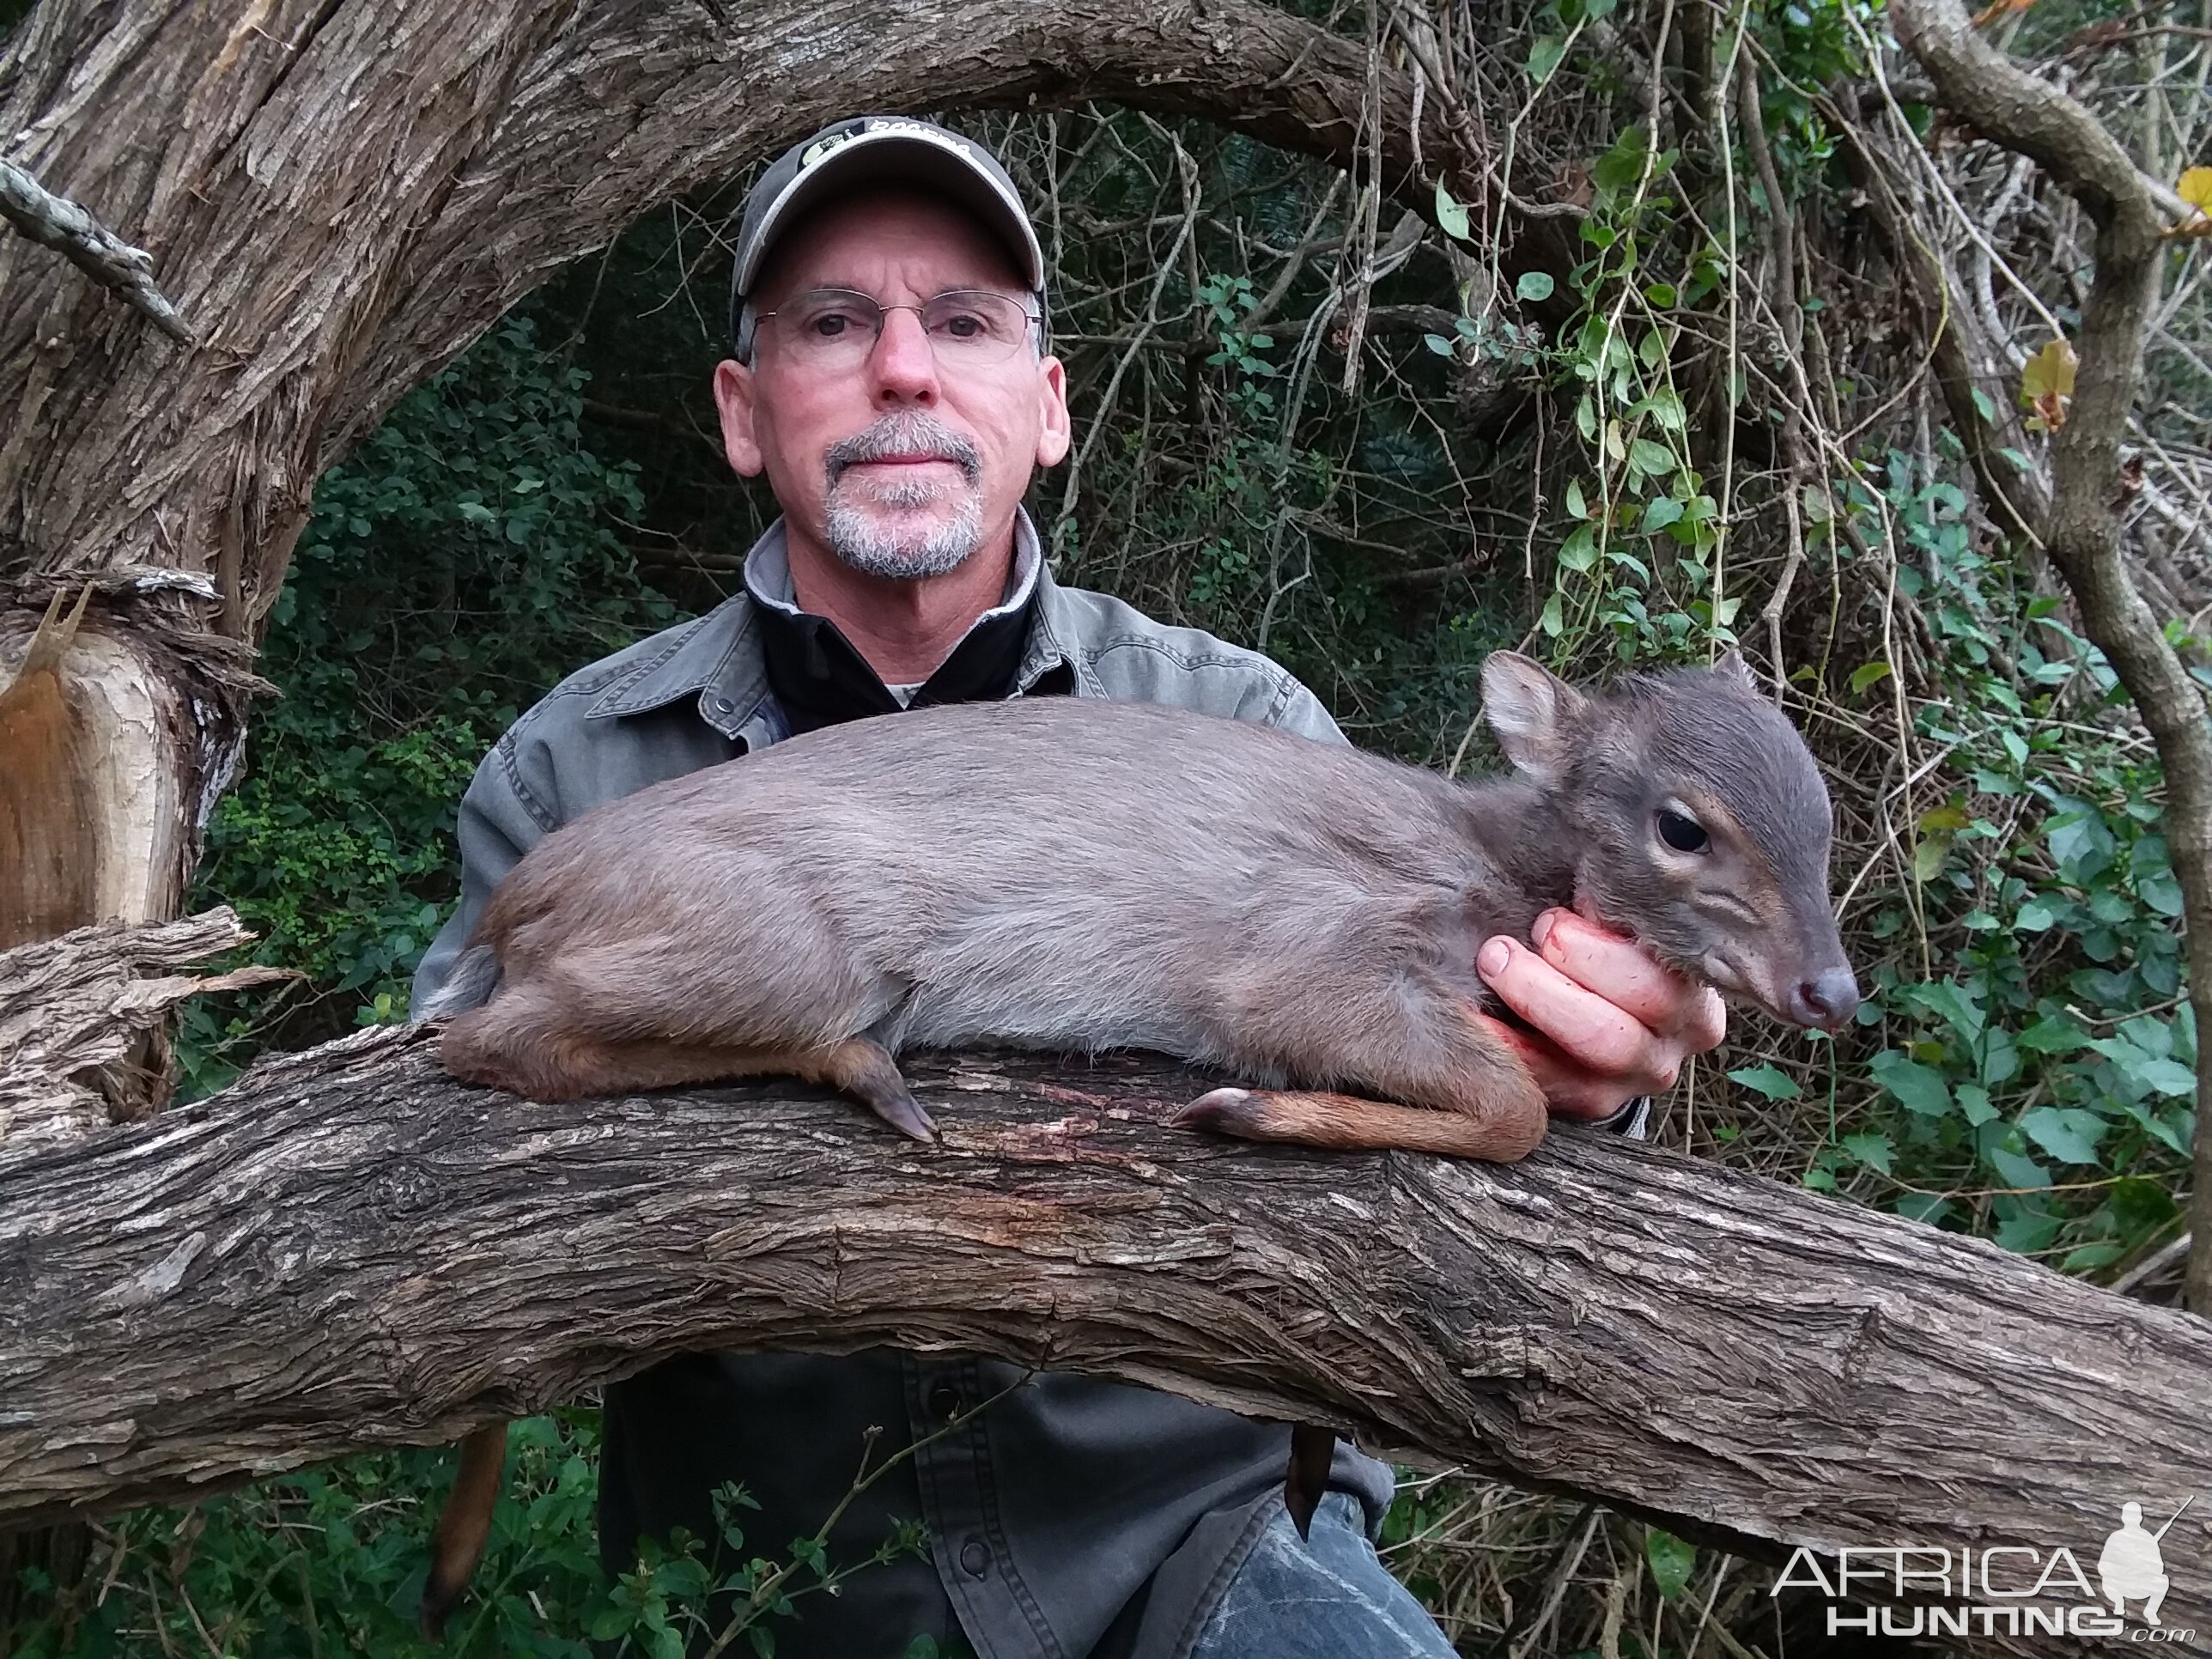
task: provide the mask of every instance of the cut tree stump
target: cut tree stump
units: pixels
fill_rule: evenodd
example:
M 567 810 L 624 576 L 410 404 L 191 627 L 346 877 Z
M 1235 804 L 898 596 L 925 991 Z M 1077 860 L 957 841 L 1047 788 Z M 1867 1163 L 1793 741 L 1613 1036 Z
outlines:
M 211 1100 L 55 1149 L 0 1157 L 0 1524 L 21 1524 L 193 1496 L 366 1448 L 445 1441 L 690 1349 L 962 1349 L 1151 1385 L 1264 1418 L 1325 1422 L 1389 1457 L 1581 1493 L 1754 1557 L 1907 1545 L 2069 1548 L 2087 1571 L 2128 1500 L 2159 1518 L 2199 1495 L 2166 1540 L 2168 1626 L 2212 1627 L 2212 1328 L 2191 1316 L 2121 1298 L 1984 1244 L 1648 1146 L 1568 1127 L 1519 1166 L 1252 1146 L 1162 1127 L 1162 1114 L 1206 1085 L 1195 1074 L 1143 1057 L 915 1056 L 908 1072 L 944 1136 L 933 1148 L 900 1140 L 842 1098 L 781 1082 L 549 1106 L 455 1083 L 437 1066 L 426 1030 L 381 1030 L 263 1065 Z

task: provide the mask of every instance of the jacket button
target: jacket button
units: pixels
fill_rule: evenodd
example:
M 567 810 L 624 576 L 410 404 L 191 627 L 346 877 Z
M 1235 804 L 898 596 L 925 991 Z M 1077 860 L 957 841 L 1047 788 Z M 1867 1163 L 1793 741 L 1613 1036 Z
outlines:
M 950 1383 L 939 1383 L 929 1395 L 926 1404 L 930 1413 L 941 1421 L 949 1421 L 957 1413 L 960 1405 L 960 1397 L 957 1389 Z
M 985 1545 L 979 1540 L 971 1539 L 963 1546 L 960 1558 L 961 1566 L 969 1576 L 980 1578 L 986 1576 L 989 1559 L 988 1552 Z

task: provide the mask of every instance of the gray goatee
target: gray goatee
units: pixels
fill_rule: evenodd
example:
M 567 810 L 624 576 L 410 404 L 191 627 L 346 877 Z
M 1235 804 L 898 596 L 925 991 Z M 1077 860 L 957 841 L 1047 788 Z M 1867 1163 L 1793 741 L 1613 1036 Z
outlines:
M 981 540 L 981 459 L 971 441 L 921 410 L 908 410 L 886 414 L 861 432 L 834 445 L 825 453 L 826 493 L 825 531 L 829 548 L 843 563 L 866 574 L 894 579 L 915 579 L 950 573 L 973 554 Z M 840 486 L 844 472 L 853 464 L 920 452 L 957 463 L 963 477 L 957 486 L 920 478 L 876 486 L 865 506 Z M 942 505 L 949 495 L 957 496 L 956 510 L 949 520 L 935 515 L 908 526 L 898 522 L 906 512 Z M 878 515 L 887 507 L 895 517 L 888 524 Z

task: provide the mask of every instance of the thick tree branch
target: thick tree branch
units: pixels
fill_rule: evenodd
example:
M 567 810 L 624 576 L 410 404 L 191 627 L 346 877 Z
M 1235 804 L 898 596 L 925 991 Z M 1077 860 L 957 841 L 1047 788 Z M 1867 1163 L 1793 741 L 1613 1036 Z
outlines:
M 2203 952 L 2212 936 L 2212 738 L 2203 697 L 2131 580 L 2121 551 L 2121 515 L 2133 492 L 2122 473 L 2120 446 L 2141 381 L 2145 335 L 2159 289 L 2162 234 L 2178 205 L 2140 173 L 2112 136 L 2078 102 L 2014 64 L 1976 34 L 1960 0 L 1894 0 L 1890 10 L 1900 39 L 1929 69 L 1939 101 L 1961 114 L 1990 140 L 2034 160 L 2081 203 L 2097 225 L 2095 273 L 2075 345 L 2080 364 L 2071 410 L 2053 446 L 2053 494 L 2045 550 L 2073 596 L 2085 633 L 2104 653 L 2134 700 L 2155 742 L 2166 786 L 2165 833 L 2184 896 L 2191 962 L 2191 999 L 2199 1031 L 2212 1031 L 2212 979 Z M 2191 1221 L 2196 1243 L 2184 1280 L 2190 1308 L 2212 1315 L 2212 1042 L 2199 1045 Z
M 192 1495 L 366 1447 L 435 1442 L 696 1347 L 967 1349 L 1151 1384 L 1263 1417 L 1326 1421 L 1384 1453 L 1589 1494 L 1754 1553 L 1904 1543 L 2093 1547 L 2130 1499 L 2165 1513 L 2212 1486 L 2212 1437 L 2202 1410 L 2212 1332 L 2186 1315 L 2128 1302 L 1980 1243 L 1656 1150 L 1569 1128 L 1522 1166 L 1255 1148 L 1160 1128 L 1158 1116 L 1199 1086 L 1190 1074 L 1149 1061 L 924 1057 L 909 1071 L 945 1134 L 934 1149 L 899 1142 L 845 1101 L 781 1084 L 550 1107 L 453 1083 L 418 1030 L 380 1031 L 265 1066 L 216 1099 L 62 1149 L 0 1160 L 0 1524 Z M 2212 1625 L 2212 1581 L 2176 1577 L 2166 1621 Z M 2203 1559 L 2212 1520 L 2191 1510 L 2168 1559 Z

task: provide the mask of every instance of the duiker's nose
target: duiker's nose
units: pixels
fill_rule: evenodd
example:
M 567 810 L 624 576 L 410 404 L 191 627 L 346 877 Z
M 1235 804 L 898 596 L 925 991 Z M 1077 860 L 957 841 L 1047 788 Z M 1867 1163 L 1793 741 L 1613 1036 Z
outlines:
M 1799 1024 L 1833 1030 L 1841 1027 L 1854 1013 L 1862 1000 L 1850 969 L 1838 966 L 1799 983 L 1788 996 L 1788 1013 Z

